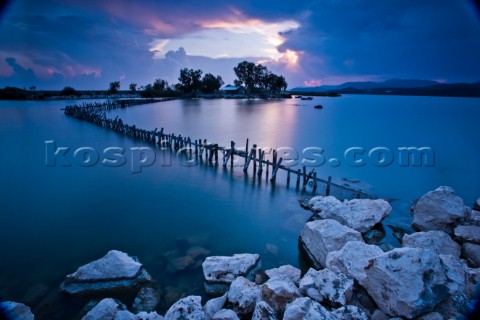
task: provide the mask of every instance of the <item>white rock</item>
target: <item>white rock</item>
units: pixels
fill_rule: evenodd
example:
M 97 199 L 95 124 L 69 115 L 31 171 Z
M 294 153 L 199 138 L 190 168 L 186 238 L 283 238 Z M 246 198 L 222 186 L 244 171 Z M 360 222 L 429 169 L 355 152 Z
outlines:
M 363 241 L 361 234 L 357 231 L 343 225 L 335 220 L 328 219 L 309 222 L 305 225 L 301 233 L 301 242 L 316 268 L 325 267 L 326 257 L 329 252 L 340 250 L 348 241 Z
M 264 301 L 259 301 L 256 305 L 252 316 L 252 320 L 277 320 L 275 313 L 275 311 Z
M 217 312 L 221 310 L 224 306 L 227 300 L 227 293 L 224 294 L 224 295 L 207 301 L 204 307 L 204 310 L 209 317 L 211 317 Z
M 143 288 L 142 287 L 135 298 L 132 308 L 135 312 L 139 312 L 144 311 L 149 312 L 154 311 L 160 302 L 160 296 L 158 291 L 152 288 Z
M 472 225 L 465 226 L 461 225 L 462 226 L 457 226 L 454 230 L 454 234 L 456 238 L 463 242 L 470 242 L 478 244 L 480 244 L 480 226 Z
M 143 312 L 138 313 L 135 317 L 136 320 L 163 320 L 164 318 L 160 315 L 158 315 L 155 311 L 151 312 L 147 312 L 149 313 L 143 311 Z
M 269 278 L 270 279 L 288 279 L 296 284 L 298 284 L 299 281 L 301 276 L 301 270 L 290 265 L 283 265 L 278 268 L 270 269 L 265 271 L 265 272 Z
M 301 296 L 301 294 L 299 290 L 294 283 L 288 279 L 271 279 L 261 286 L 261 296 L 262 300 L 268 303 L 279 317 L 284 313 L 285 309 L 287 303 L 291 302 L 297 298 Z
M 441 230 L 451 234 L 453 230 L 452 228 L 454 223 L 459 220 L 465 218 L 469 210 L 464 204 L 462 199 L 456 195 L 452 188 L 443 186 L 429 192 L 421 197 L 415 206 L 414 211 L 414 216 L 412 226 L 414 229 L 424 231 Z
M 340 320 L 335 316 L 333 315 L 317 302 L 307 297 L 301 297 L 303 298 L 298 298 L 291 303 L 287 304 L 283 319 L 284 320 Z
M 104 293 L 110 293 L 129 290 L 131 291 L 138 290 L 143 286 L 145 286 L 152 282 L 152 278 L 144 269 L 141 264 L 134 258 L 121 251 L 113 250 L 107 253 L 104 257 L 80 267 L 77 271 L 72 274 L 67 275 L 64 282 L 60 286 L 62 291 L 67 294 L 76 296 L 87 295 L 96 295 Z
M 239 318 L 237 314 L 232 310 L 226 309 L 222 309 L 217 312 L 212 316 L 211 320 L 239 320 Z
M 405 234 L 402 240 L 403 247 L 407 247 L 428 249 L 438 254 L 449 254 L 459 259 L 461 252 L 461 247 L 454 241 L 453 241 L 449 235 L 442 231 L 428 231 L 426 232 L 417 232 L 410 235 Z
M 170 307 L 165 315 L 164 320 L 176 320 L 180 319 L 191 320 L 207 320 L 207 316 L 202 307 L 201 302 L 201 296 L 188 296 L 178 301 Z
M 138 320 L 138 319 L 135 314 L 134 314 L 127 310 L 119 310 L 115 315 L 114 320 Z
M 311 268 L 300 281 L 299 288 L 302 293 L 321 303 L 323 302 L 335 306 L 342 306 L 346 304 L 350 301 L 353 291 L 353 287 L 354 283 L 353 279 L 340 272 L 336 273 L 328 269 L 323 269 L 319 271 Z
M 469 261 L 475 267 L 480 267 L 480 245 L 476 244 L 468 243 L 464 243 L 462 246 L 462 256 Z
M 315 197 L 310 202 L 313 211 L 317 213 L 322 219 L 333 219 L 351 228 L 363 233 L 369 230 L 378 223 L 386 216 L 389 215 L 392 209 L 389 203 L 381 199 L 374 200 L 368 199 L 355 199 L 342 202 L 331 196 L 325 197 Z
M 21 303 L 19 303 L 11 301 L 3 301 L 5 302 L 0 302 L 0 315 L 2 315 L 6 316 L 6 319 L 34 320 L 34 316 L 29 307 Z
M 260 298 L 261 294 L 259 286 L 244 277 L 240 276 L 233 281 L 228 292 L 227 297 L 228 301 L 234 305 L 234 309 L 238 314 L 242 316 L 251 313 L 254 309 L 257 302 Z
M 360 283 L 367 291 L 377 304 L 381 310 L 392 316 L 400 316 L 408 318 L 412 318 L 430 311 L 440 302 L 448 296 L 447 280 L 439 256 L 429 250 L 417 248 L 398 248 L 371 259 L 369 265 L 365 268 L 366 278 Z
M 332 311 L 331 313 L 339 319 L 346 320 L 369 320 L 369 318 L 367 314 L 362 310 L 352 305 L 347 305 Z
M 365 274 L 364 267 L 368 265 L 370 259 L 375 257 L 384 253 L 378 246 L 365 244 L 364 242 L 358 241 L 350 241 L 344 245 L 342 249 L 328 253 L 326 261 L 326 265 L 331 271 L 344 273 L 360 282 L 365 278 Z
M 102 300 L 91 310 L 81 319 L 84 320 L 113 320 L 120 309 L 120 306 L 114 299 L 108 298 Z
M 468 268 L 466 264 L 463 261 L 448 254 L 446 255 L 441 254 L 439 255 L 447 280 L 447 286 L 449 290 L 449 295 L 456 295 L 464 292 L 466 283 L 466 276 Z
M 232 282 L 239 276 L 243 276 L 252 281 L 254 280 L 255 272 L 261 267 L 260 256 L 257 254 L 236 254 L 232 256 L 217 256 L 207 257 L 205 261 L 202 264 L 206 293 L 213 295 L 221 295 L 228 291 L 228 288 Z

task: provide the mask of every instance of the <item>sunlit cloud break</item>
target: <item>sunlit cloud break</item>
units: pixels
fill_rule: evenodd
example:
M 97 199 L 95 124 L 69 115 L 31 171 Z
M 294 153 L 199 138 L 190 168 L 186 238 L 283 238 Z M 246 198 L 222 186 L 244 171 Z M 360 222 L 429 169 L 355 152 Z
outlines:
M 283 61 L 289 64 L 295 64 L 298 59 L 298 54 L 292 50 L 287 50 L 281 53 L 277 48 L 286 41 L 283 33 L 300 28 L 300 24 L 296 21 L 290 20 L 274 22 L 269 22 L 258 19 L 242 19 L 238 18 L 230 20 L 214 20 L 201 23 L 201 30 L 186 34 L 177 38 L 167 39 L 155 39 L 150 44 L 150 51 L 154 53 L 154 58 L 163 58 L 168 51 L 175 50 L 182 46 L 190 55 L 199 56 L 203 56 L 213 58 L 228 57 L 233 58 L 256 57 L 278 61 Z

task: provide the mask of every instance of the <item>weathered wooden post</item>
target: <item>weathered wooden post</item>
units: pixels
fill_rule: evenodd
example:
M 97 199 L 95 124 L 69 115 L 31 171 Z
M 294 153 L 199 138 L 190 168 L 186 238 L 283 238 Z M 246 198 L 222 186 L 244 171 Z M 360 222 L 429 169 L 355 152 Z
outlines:
M 317 174 L 315 171 L 313 174 L 313 194 L 316 191 L 317 187 Z
M 263 169 L 263 164 L 265 151 L 263 151 L 260 147 L 259 152 L 259 166 L 258 173 L 259 177 L 261 176 Z
M 235 142 L 233 141 L 231 141 L 231 156 L 230 160 L 231 166 L 233 169 L 234 161 L 234 154 L 235 148 L 234 150 Z
M 331 182 L 332 178 L 330 175 L 328 178 L 326 189 L 326 193 L 325 191 L 326 196 L 329 196 L 330 194 Z
M 299 169 L 298 168 L 297 173 L 296 187 L 298 190 L 300 182 L 300 178 L 301 170 Z
M 281 163 L 283 159 L 281 157 L 277 163 L 276 162 L 272 170 L 272 175 L 270 180 L 271 182 L 275 182 L 276 178 L 276 176 L 277 172 L 280 167 Z
M 307 178 L 306 171 L 306 166 L 303 166 L 303 185 L 307 184 L 306 183 L 306 176 Z
M 257 165 L 256 161 L 257 155 L 257 146 L 255 143 L 253 146 L 252 152 L 253 150 L 253 169 L 254 175 L 257 169 Z
M 245 154 L 245 164 L 246 164 L 248 156 L 248 148 L 249 144 L 249 140 L 248 137 L 246 141 Z

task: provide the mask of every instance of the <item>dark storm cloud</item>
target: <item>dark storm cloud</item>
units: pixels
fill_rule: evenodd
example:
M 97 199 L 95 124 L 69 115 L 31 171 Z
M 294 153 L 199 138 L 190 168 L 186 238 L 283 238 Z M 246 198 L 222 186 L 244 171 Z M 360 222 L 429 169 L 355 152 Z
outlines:
M 110 81 L 121 80 L 124 88 L 131 82 L 145 84 L 160 76 L 176 82 L 176 73 L 180 67 L 196 67 L 208 72 L 220 74 L 228 80 L 233 76 L 231 70 L 240 58 L 217 59 L 188 55 L 188 51 L 172 51 L 161 59 L 153 59 L 154 53 L 150 51 L 154 39 L 173 39 L 202 29 L 205 22 L 250 19 L 275 22 L 289 20 L 297 21 L 301 25 L 298 29 L 282 33 L 286 41 L 277 49 L 281 52 L 292 50 L 299 53 L 298 66 L 289 69 L 280 61 L 267 63 L 273 70 L 284 73 L 291 85 L 301 85 L 306 81 L 337 82 L 354 79 L 383 79 L 392 77 L 442 79 L 453 81 L 478 81 L 480 70 L 476 57 L 480 51 L 480 30 L 478 16 L 469 1 L 394 0 L 388 1 L 377 0 L 259 1 L 243 1 L 229 2 L 216 0 L 204 1 L 138 1 L 116 0 L 95 1 L 77 0 L 48 0 L 44 1 L 18 0 L 10 3 L 0 25 L 0 69 L 0 87 L 7 85 L 13 75 L 28 87 L 34 79 L 39 89 L 43 85 L 53 87 L 72 85 L 81 88 L 105 88 Z M 6 57 L 16 59 L 15 65 L 32 72 L 21 75 L 5 62 Z M 263 57 L 251 57 L 252 62 Z

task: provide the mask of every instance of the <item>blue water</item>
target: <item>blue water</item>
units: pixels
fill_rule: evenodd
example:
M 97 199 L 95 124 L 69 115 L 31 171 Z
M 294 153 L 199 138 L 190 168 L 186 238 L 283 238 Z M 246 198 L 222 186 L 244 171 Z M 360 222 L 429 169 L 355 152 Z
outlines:
M 0 134 L 2 141 L 0 164 L 0 244 L 0 295 L 7 299 L 27 302 L 27 290 L 40 283 L 55 290 L 66 274 L 73 272 L 81 265 L 103 256 L 108 250 L 117 249 L 137 256 L 160 285 L 183 295 L 201 291 L 201 268 L 192 266 L 186 271 L 167 271 L 165 257 L 181 257 L 189 247 L 200 246 L 215 254 L 230 254 L 244 252 L 261 253 L 265 268 L 287 263 L 299 266 L 297 237 L 309 214 L 298 206 L 299 198 L 311 195 L 298 193 L 293 182 L 287 189 L 284 176 L 280 175 L 275 187 L 251 174 L 244 175 L 240 167 L 234 169 L 204 165 L 184 167 L 178 158 L 158 150 L 154 165 L 144 168 L 141 173 L 132 174 L 129 160 L 123 167 L 91 166 L 45 166 L 45 141 L 54 140 L 58 146 L 67 146 L 73 150 L 87 145 L 100 153 L 107 147 L 124 147 L 129 157 L 131 147 L 141 147 L 146 145 L 102 128 L 65 116 L 60 109 L 71 102 L 59 101 L 37 102 L 0 101 Z M 127 123 L 146 129 L 163 128 L 167 132 L 227 145 L 232 140 L 244 147 L 246 138 L 262 147 L 289 147 L 300 153 L 306 147 L 323 148 L 326 159 L 337 157 L 343 162 L 334 168 L 327 163 L 316 168 L 320 178 L 331 176 L 337 183 L 345 183 L 342 178 L 361 182 L 349 182 L 353 187 L 393 200 L 394 212 L 385 223 L 408 228 L 411 219 L 407 211 L 412 202 L 426 192 L 442 185 L 451 185 L 469 206 L 480 194 L 480 158 L 478 120 L 480 116 L 480 99 L 423 97 L 347 95 L 339 98 L 315 98 L 312 102 L 293 99 L 269 101 L 221 100 L 179 100 L 110 111 L 109 117 L 119 116 Z M 348 166 L 342 158 L 343 152 L 350 147 L 362 147 L 368 150 L 379 146 L 388 148 L 394 152 L 400 147 L 431 147 L 435 153 L 435 165 L 431 167 L 400 167 L 397 157 L 389 167 L 378 167 L 369 163 L 361 167 Z M 315 104 L 324 104 L 324 110 L 313 109 Z

